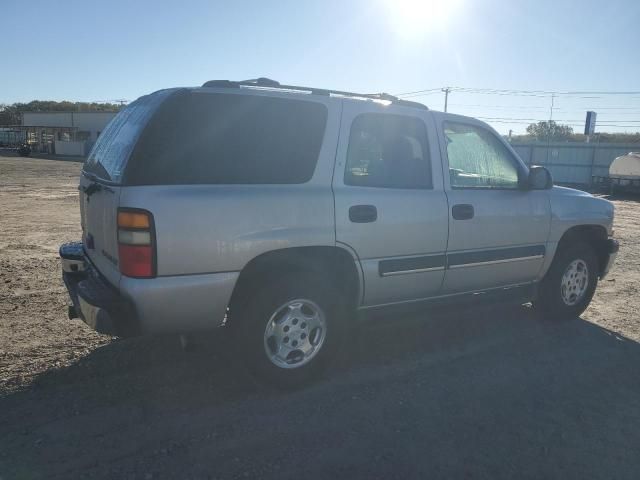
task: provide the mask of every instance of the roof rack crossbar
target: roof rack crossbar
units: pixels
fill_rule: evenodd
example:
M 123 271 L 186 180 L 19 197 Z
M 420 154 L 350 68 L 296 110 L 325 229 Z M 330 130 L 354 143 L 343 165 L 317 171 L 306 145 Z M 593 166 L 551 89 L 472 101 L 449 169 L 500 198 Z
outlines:
M 387 93 L 377 93 L 371 94 L 319 88 L 302 86 L 281 84 L 274 80 L 264 77 L 259 78 L 240 81 L 220 80 L 211 80 L 204 83 L 202 87 L 227 88 L 254 87 L 295 91 L 309 92 L 310 94 L 327 96 L 334 95 L 346 96 L 388 101 L 397 104 L 425 109 L 429 109 L 421 103 L 401 99 Z

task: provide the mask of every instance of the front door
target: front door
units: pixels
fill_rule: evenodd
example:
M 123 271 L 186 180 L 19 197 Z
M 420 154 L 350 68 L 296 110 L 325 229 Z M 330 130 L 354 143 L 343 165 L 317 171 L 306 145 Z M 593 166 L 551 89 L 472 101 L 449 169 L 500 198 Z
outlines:
M 333 184 L 335 201 L 337 243 L 349 246 L 357 255 L 364 271 L 364 292 L 363 305 L 370 306 L 420 299 L 435 295 L 440 291 L 444 275 L 448 229 L 447 204 L 442 181 L 442 173 L 434 126 L 429 112 L 368 102 L 345 102 Z
M 449 206 L 449 239 L 447 251 L 447 268 L 443 288 L 443 294 L 467 292 L 516 285 L 531 282 L 537 278 L 544 260 L 551 219 L 548 191 L 520 188 L 528 170 L 507 145 L 495 133 L 480 122 L 453 116 L 437 114 L 443 156 L 448 173 L 445 183 Z

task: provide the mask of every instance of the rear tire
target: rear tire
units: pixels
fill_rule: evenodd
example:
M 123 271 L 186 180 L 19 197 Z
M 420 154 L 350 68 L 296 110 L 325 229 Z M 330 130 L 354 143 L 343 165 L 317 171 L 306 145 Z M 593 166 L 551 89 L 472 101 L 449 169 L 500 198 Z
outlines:
M 537 298 L 533 303 L 535 308 L 546 316 L 555 319 L 572 318 L 579 317 L 586 309 L 592 300 L 598 281 L 598 261 L 592 246 L 584 242 L 577 242 L 559 247 L 553 260 L 552 265 L 541 283 Z
M 300 274 L 294 273 L 275 281 L 268 279 L 257 286 L 257 291 L 240 311 L 232 314 L 230 325 L 235 346 L 241 353 L 246 365 L 258 378 L 281 388 L 293 388 L 301 386 L 322 374 L 331 364 L 341 349 L 348 331 L 344 297 L 330 283 L 328 279 L 318 274 Z

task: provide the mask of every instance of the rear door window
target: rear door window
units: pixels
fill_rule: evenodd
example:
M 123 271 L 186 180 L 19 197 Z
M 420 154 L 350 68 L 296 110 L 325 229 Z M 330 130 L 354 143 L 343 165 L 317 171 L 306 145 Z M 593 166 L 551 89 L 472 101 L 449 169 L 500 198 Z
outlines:
M 130 104 L 116 115 L 99 136 L 83 167 L 84 171 L 91 173 L 104 180 L 117 183 L 121 182 L 127 161 L 141 133 L 149 120 L 160 104 L 168 97 L 172 90 L 163 90 L 140 98 Z
M 432 188 L 431 168 L 428 150 L 426 129 L 423 121 L 414 117 L 386 114 L 360 114 L 353 122 L 351 128 L 344 181 L 346 185 L 369 187 L 406 189 Z
M 126 183 L 134 185 L 167 184 L 294 184 L 308 182 L 313 175 L 322 143 L 327 119 L 327 108 L 318 102 L 253 95 L 227 94 L 182 91 L 169 98 L 158 110 L 141 136 L 126 172 Z

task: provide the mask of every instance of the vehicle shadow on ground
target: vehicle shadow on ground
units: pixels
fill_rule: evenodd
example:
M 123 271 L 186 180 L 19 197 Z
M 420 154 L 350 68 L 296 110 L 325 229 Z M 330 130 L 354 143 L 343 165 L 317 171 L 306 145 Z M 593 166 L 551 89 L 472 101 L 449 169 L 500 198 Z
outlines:
M 586 454 L 597 448 L 615 447 L 615 456 L 593 465 L 583 459 L 581 469 L 623 468 L 610 476 L 621 478 L 640 464 L 630 445 L 640 445 L 640 344 L 580 319 L 555 322 L 537 318 L 527 307 L 490 308 L 464 313 L 416 314 L 401 320 L 394 317 L 382 318 L 362 328 L 348 340 L 348 361 L 334 368 L 329 377 L 297 392 L 278 392 L 260 385 L 244 370 L 237 351 L 219 334 L 199 338 L 196 352 L 184 353 L 175 337 L 140 338 L 116 342 L 96 350 L 73 366 L 45 373 L 28 389 L 0 399 L 0 453 L 0 466 L 11 473 L 28 467 L 33 475 L 67 474 L 108 465 L 113 458 L 135 470 L 143 459 L 154 459 L 167 449 L 175 452 L 162 471 L 173 471 L 175 459 L 196 459 L 203 470 L 216 456 L 233 475 L 240 471 L 222 455 L 234 455 L 244 447 L 238 432 L 247 428 L 255 442 L 256 430 L 272 427 L 287 439 L 289 422 L 296 422 L 281 409 L 299 400 L 310 410 L 338 404 L 341 413 L 334 413 L 342 426 L 325 425 L 326 420 L 305 427 L 327 433 L 362 428 L 369 436 L 393 437 L 384 425 L 369 422 L 359 427 L 365 413 L 374 417 L 382 412 L 402 425 L 411 418 L 411 425 L 428 422 L 434 433 L 413 432 L 428 441 L 456 438 L 454 445 L 436 447 L 445 458 L 467 448 L 481 448 L 484 437 L 498 449 L 481 460 L 498 466 L 505 454 L 513 455 L 508 468 L 518 466 L 522 450 L 510 450 L 526 438 L 527 457 L 545 452 L 559 441 L 563 453 L 577 451 L 572 442 L 586 441 L 595 428 L 603 429 L 583 447 Z M 372 438 L 339 447 L 348 449 L 351 465 L 367 464 L 371 452 L 392 448 Z M 217 444 L 227 436 L 235 441 L 215 454 L 202 450 L 202 444 Z M 316 472 L 319 478 L 335 473 L 340 456 Z M 544 415 L 542 427 L 529 421 L 535 415 Z M 292 475 L 299 473 L 294 461 L 287 472 Z M 371 399 L 365 406 L 356 400 L 364 397 Z M 413 468 L 425 463 L 428 459 L 418 459 Z M 109 470 L 108 475 L 119 475 L 122 471 Z M 421 470 L 406 470 L 409 477 Z
M 175 398 L 182 406 L 185 400 L 210 405 L 237 401 L 254 394 L 273 395 L 287 394 L 260 382 L 245 369 L 238 349 L 233 346 L 225 330 L 195 336 L 192 351 L 183 351 L 177 336 L 173 335 L 122 339 L 98 348 L 71 366 L 50 370 L 39 376 L 31 387 L 14 395 L 20 399 L 53 390 L 74 395 L 73 404 L 79 407 L 82 400 L 90 402 L 114 401 L 137 398 L 142 405 L 149 398 L 149 407 Z M 378 368 L 417 358 L 428 359 L 443 355 L 457 355 L 495 343 L 516 341 L 523 336 L 548 333 L 553 334 L 553 329 L 583 331 L 588 330 L 609 332 L 592 324 L 578 320 L 548 321 L 538 318 L 527 306 L 487 308 L 472 311 L 405 313 L 401 319 L 394 316 L 382 316 L 360 324 L 354 329 L 346 343 L 345 352 L 324 378 L 316 380 L 317 384 L 330 383 L 352 374 L 362 374 L 362 369 Z

